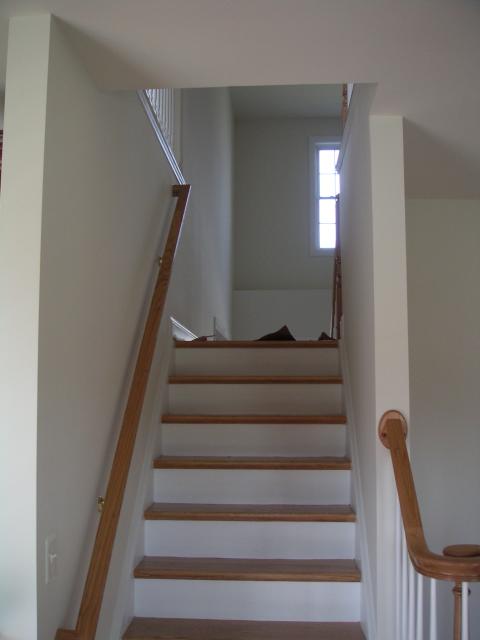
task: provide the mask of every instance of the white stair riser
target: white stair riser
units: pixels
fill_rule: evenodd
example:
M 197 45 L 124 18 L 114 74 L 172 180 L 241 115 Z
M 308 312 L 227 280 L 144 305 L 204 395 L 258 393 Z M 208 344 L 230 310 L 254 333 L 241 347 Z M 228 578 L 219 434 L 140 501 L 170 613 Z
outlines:
M 355 523 L 332 523 L 240 522 L 156 521 L 146 521 L 145 526 L 145 555 L 204 557 L 220 557 L 290 559 L 349 559 L 355 556 L 354 543 Z
M 166 455 L 259 456 L 265 455 L 292 456 L 307 456 L 311 455 L 330 456 L 345 456 L 346 438 L 346 429 L 344 425 L 256 425 L 216 424 L 210 425 L 194 424 L 182 425 L 162 424 L 162 452 Z
M 350 504 L 350 471 L 334 470 L 319 471 L 277 470 L 197 470 L 170 469 L 154 471 L 154 499 L 158 502 L 185 502 L 233 504 L 243 503 L 270 504 Z
M 360 617 L 360 583 L 255 582 L 235 581 L 209 581 L 136 579 L 135 584 L 135 615 L 149 617 L 168 617 L 254 620 L 342 621 L 358 621 Z
M 213 348 L 209 349 L 175 349 L 175 370 L 176 374 L 229 375 L 338 375 L 340 370 L 338 349 L 307 349 L 303 348 L 295 349 L 254 348 L 246 349 L 234 348 Z
M 174 413 L 197 413 L 228 414 L 232 413 L 291 414 L 340 414 L 342 409 L 342 386 L 337 384 L 183 384 L 171 384 L 169 388 L 169 412 Z

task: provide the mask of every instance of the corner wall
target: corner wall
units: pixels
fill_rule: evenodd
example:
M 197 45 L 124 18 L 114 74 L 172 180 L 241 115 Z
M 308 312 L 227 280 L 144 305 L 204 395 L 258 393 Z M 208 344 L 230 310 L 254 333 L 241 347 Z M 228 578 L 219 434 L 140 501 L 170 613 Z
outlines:
M 341 220 L 344 306 L 344 343 L 348 362 L 360 486 L 363 501 L 365 541 L 363 563 L 368 562 L 364 572 L 367 578 L 367 597 L 370 577 L 376 633 L 379 639 L 394 637 L 394 518 L 395 490 L 389 455 L 378 440 L 377 429 L 379 420 L 384 411 L 394 408 L 409 416 L 408 332 L 403 152 L 403 122 L 400 116 L 370 116 L 374 87 L 355 86 L 347 125 L 341 169 L 342 186 Z M 368 621 L 368 602 L 363 614 Z
M 338 118 L 255 118 L 235 121 L 235 157 L 234 256 L 235 265 L 234 286 L 235 311 L 234 326 L 235 337 L 257 338 L 263 333 L 272 332 L 287 322 L 296 337 L 317 338 L 322 331 L 330 332 L 330 293 L 333 274 L 333 254 L 315 255 L 311 254 L 311 208 L 312 184 L 310 172 L 310 138 L 315 136 L 335 141 L 341 138 L 341 124 Z M 270 300 L 274 300 L 276 316 L 270 306 Z M 318 295 L 318 303 L 312 307 L 312 299 Z
M 182 239 L 173 271 L 171 301 L 173 315 L 185 326 L 198 335 L 211 335 L 213 331 L 213 318 L 227 338 L 231 332 L 232 262 L 232 181 L 233 125 L 229 90 L 225 88 L 213 89 L 191 89 L 182 91 L 182 168 L 186 181 L 192 185 L 188 216 L 182 232 Z
M 407 201 L 408 293 L 410 343 L 411 445 L 412 464 L 427 541 L 432 550 L 439 552 L 449 544 L 469 543 L 476 544 L 480 541 L 480 466 L 480 423 L 478 415 L 478 391 L 480 376 L 480 298 L 478 280 L 480 272 L 480 200 L 442 200 L 416 199 Z M 453 601 L 450 583 L 439 583 L 440 638 L 451 639 Z M 480 633 L 480 584 L 471 585 L 470 610 L 471 637 L 478 637 Z

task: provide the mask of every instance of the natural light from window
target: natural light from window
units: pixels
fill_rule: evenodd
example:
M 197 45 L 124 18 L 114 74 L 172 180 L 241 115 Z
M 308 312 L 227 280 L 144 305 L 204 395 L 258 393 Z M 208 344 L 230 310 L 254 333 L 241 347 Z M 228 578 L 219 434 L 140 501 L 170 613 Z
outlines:
M 318 202 L 317 206 L 318 218 L 318 240 L 320 249 L 334 249 L 336 245 L 336 197 L 340 190 L 340 177 L 336 170 L 336 164 L 338 159 L 339 149 L 317 147 L 317 166 L 318 170 L 317 179 L 317 198 Z

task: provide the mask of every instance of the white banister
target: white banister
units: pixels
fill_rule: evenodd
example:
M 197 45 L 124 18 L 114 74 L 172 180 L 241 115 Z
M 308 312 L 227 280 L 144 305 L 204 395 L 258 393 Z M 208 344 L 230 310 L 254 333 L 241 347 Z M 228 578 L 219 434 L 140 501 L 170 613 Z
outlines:
M 429 640 L 437 640 L 437 596 L 436 598 L 437 591 L 436 586 L 437 588 L 436 579 L 430 579 L 430 631 Z
M 415 640 L 415 571 L 411 563 L 408 561 L 408 640 Z
M 417 593 L 416 616 L 416 640 L 423 640 L 423 591 L 424 587 L 423 582 L 423 576 L 418 573 L 417 576 Z
M 468 583 L 464 582 L 462 584 L 462 619 L 461 640 L 469 640 L 469 618 L 468 605 L 469 591 L 469 587 Z
M 179 115 L 175 113 L 175 90 L 171 88 L 163 88 L 161 89 L 146 89 L 145 93 L 153 111 L 159 126 L 167 142 L 172 150 L 174 149 L 174 139 L 175 131 L 179 129 L 175 125 L 175 117 Z

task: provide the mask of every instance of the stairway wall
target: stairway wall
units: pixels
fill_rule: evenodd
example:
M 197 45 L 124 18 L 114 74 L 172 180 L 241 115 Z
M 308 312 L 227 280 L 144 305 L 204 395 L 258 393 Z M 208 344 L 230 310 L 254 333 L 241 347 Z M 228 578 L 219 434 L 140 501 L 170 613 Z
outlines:
M 310 301 L 321 290 L 319 297 L 331 290 L 333 259 L 332 254 L 316 255 L 311 254 L 311 184 L 309 139 L 316 135 L 333 141 L 341 139 L 340 118 L 276 118 L 238 119 L 235 124 L 234 255 L 235 339 L 249 334 L 256 326 L 245 320 L 248 315 L 257 315 L 262 325 L 269 323 L 263 333 L 274 331 L 288 321 L 281 309 L 287 306 L 292 323 L 308 333 L 296 337 L 316 338 L 323 331 L 329 330 L 330 299 L 323 313 L 317 313 L 317 322 L 310 328 L 312 305 Z M 277 315 L 265 311 L 272 299 L 276 299 Z
M 401 116 L 371 116 L 370 107 L 375 88 L 367 85 L 355 86 L 345 135 L 341 174 L 342 183 L 341 220 L 344 307 L 344 345 L 349 368 L 353 415 L 348 417 L 353 421 L 358 450 L 360 487 L 365 507 L 366 541 L 367 554 L 363 553 L 363 563 L 368 562 L 371 574 L 377 638 L 392 637 L 394 621 L 394 520 L 395 488 L 388 454 L 379 441 L 377 434 L 378 420 L 387 409 L 396 408 L 409 417 L 408 326 L 403 155 L 403 124 Z
M 231 107 L 229 90 L 225 88 L 193 89 L 182 91 L 182 168 L 186 181 L 192 185 L 188 211 L 174 267 L 170 297 L 172 312 L 175 318 L 197 335 L 209 335 L 213 333 L 213 316 L 228 338 L 231 332 L 232 265 L 232 155 L 233 136 Z
M 407 200 L 407 250 L 411 393 L 411 449 L 412 463 L 427 541 L 433 550 L 438 551 L 450 544 L 465 542 L 477 543 L 480 538 L 480 495 L 478 489 L 480 482 L 478 459 L 480 451 L 480 433 L 478 417 L 478 387 L 480 376 L 480 300 L 478 282 L 480 270 L 480 201 L 476 200 Z M 451 584 L 439 584 L 440 637 L 450 638 L 452 611 Z M 471 635 L 476 638 L 480 632 L 480 586 L 473 583 L 471 601 Z
M 6 139 L 1 201 L 0 278 L 1 320 L 2 357 L 0 361 L 1 392 L 0 423 L 11 425 L 2 444 L 1 478 L 3 515 L 16 526 L 2 531 L 2 575 L 10 590 L 2 594 L 2 632 L 14 639 L 51 640 L 57 627 L 72 624 L 98 518 L 94 499 L 103 492 L 137 340 L 153 275 L 162 227 L 173 204 L 170 185 L 176 182 L 135 92 L 100 92 L 79 58 L 62 23 L 48 16 L 15 18 L 9 40 L 6 117 L 9 134 Z M 201 301 L 188 295 L 177 277 L 178 296 L 169 296 L 167 313 L 184 309 L 187 324 L 194 316 L 189 309 L 201 306 L 200 330 L 216 313 L 227 326 L 230 295 L 207 275 L 215 261 L 214 245 L 222 247 L 222 279 L 229 263 L 227 195 L 215 208 L 228 230 L 211 244 L 208 259 L 199 257 L 202 221 L 185 234 L 194 250 L 184 252 L 178 258 L 182 274 L 201 273 L 203 285 Z M 54 532 L 58 542 L 58 578 L 45 585 L 45 538 Z M 192 117 L 183 135 L 187 151 L 199 138 L 210 115 L 207 109 L 201 122 Z M 129 515 L 135 501 L 134 484 L 141 483 L 142 457 L 134 459 L 132 484 L 122 516 Z M 195 186 L 204 177 L 201 154 L 184 165 Z M 194 214 L 210 203 L 204 194 L 193 197 Z M 149 449 L 146 429 L 141 434 L 138 452 Z M 114 594 L 107 587 L 107 611 L 113 615 Z M 115 563 L 122 555 L 114 555 L 114 575 L 123 568 Z M 100 637 L 106 638 L 109 625 L 101 626 Z M 204 294 L 219 288 L 218 299 Z M 226 155 L 219 154 L 217 162 L 226 164 Z M 210 130 L 212 142 L 218 141 L 214 130 Z M 129 544 L 128 534 L 119 543 Z M 216 97 L 228 105 L 225 95 Z M 148 410 L 143 426 L 148 428 Z

